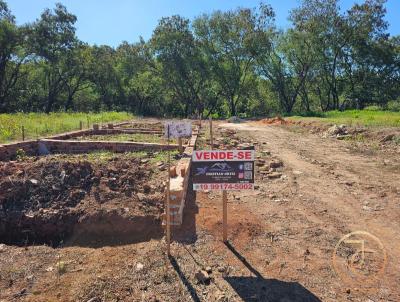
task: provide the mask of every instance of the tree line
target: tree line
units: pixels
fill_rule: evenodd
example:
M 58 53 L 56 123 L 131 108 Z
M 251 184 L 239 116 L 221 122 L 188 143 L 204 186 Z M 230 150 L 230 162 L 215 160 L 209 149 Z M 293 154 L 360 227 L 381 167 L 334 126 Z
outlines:
M 55 9 L 46 9 L 36 21 L 30 24 L 18 25 L 6 2 L 0 0 L 0 112 L 28 112 L 124 110 L 140 115 L 175 116 L 212 115 L 219 116 L 260 116 L 275 113 L 291 114 L 364 107 L 374 105 L 384 108 L 398 105 L 400 98 L 400 36 L 390 36 L 385 18 L 385 0 L 367 0 L 360 4 L 355 4 L 346 12 L 341 12 L 337 0 L 302 0 L 299 6 L 290 12 L 291 27 L 283 31 L 276 26 L 274 9 L 264 2 L 255 8 L 241 8 L 204 14 L 190 20 L 178 15 L 162 18 L 148 41 L 141 38 L 135 43 L 122 42 L 118 47 L 90 45 L 78 39 L 75 32 L 76 17 L 61 4 L 56 4 Z

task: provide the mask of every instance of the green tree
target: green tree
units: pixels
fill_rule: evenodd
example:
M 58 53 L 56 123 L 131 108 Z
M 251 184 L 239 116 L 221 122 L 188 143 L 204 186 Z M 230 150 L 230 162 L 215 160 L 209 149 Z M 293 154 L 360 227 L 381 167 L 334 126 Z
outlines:
M 306 85 L 306 81 L 310 70 L 313 64 L 313 54 L 311 45 L 309 39 L 308 34 L 291 29 L 284 33 L 279 32 L 275 34 L 275 38 L 270 52 L 266 52 L 260 53 L 257 57 L 257 67 L 258 73 L 270 81 L 273 90 L 276 94 L 278 98 L 281 110 L 286 113 L 291 113 L 296 102 L 299 96 L 302 96 L 303 105 L 305 110 L 309 111 L 310 107 Z
M 30 35 L 30 46 L 33 52 L 37 57 L 38 67 L 42 70 L 44 77 L 43 86 L 46 93 L 46 102 L 43 110 L 47 113 L 53 110 L 64 85 L 64 73 L 66 70 L 63 65 L 64 57 L 76 46 L 77 40 L 75 36 L 75 29 L 74 25 L 77 19 L 77 17 L 67 11 L 66 7 L 57 2 L 55 10 L 46 9 L 41 15 L 41 18 L 34 23 Z
M 261 4 L 259 11 L 248 9 L 240 9 L 225 12 L 217 11 L 210 15 L 203 15 L 195 19 L 193 25 L 196 38 L 206 59 L 207 67 L 211 73 L 213 79 L 216 83 L 216 91 L 215 95 L 227 100 L 230 115 L 235 116 L 237 112 L 238 105 L 249 97 L 246 93 L 253 72 L 254 62 L 258 54 L 264 51 L 268 52 L 270 47 L 269 36 L 271 32 L 272 24 L 274 17 L 274 13 L 271 7 L 267 5 Z
M 352 106 L 354 104 L 357 108 L 361 109 L 368 104 L 376 104 L 385 105 L 389 100 L 394 99 L 396 94 L 392 88 L 395 84 L 396 72 L 398 73 L 398 60 L 396 60 L 396 47 L 394 39 L 390 39 L 387 33 L 388 24 L 384 19 L 386 12 L 384 5 L 386 1 L 382 0 L 367 0 L 362 5 L 356 4 L 349 10 L 347 19 L 348 25 L 348 31 L 351 32 L 351 38 L 343 65 L 346 73 L 346 98 Z
M 314 83 L 314 93 L 318 96 L 320 104 L 322 110 L 338 109 L 340 106 L 339 100 L 340 92 L 338 79 L 342 73 L 340 67 L 340 63 L 344 54 L 344 48 L 348 45 L 351 37 L 347 30 L 345 18 L 340 13 L 340 9 L 338 4 L 338 0 L 303 0 L 300 7 L 295 9 L 291 13 L 290 18 L 294 25 L 294 29 L 300 32 L 306 32 L 309 36 L 315 62 L 314 75 L 312 80 Z
M 21 67 L 27 56 L 27 54 L 24 43 L 24 38 L 26 34 L 26 27 L 18 27 L 15 23 L 15 18 L 4 1 L 0 0 L 0 112 L 5 112 L 11 109 L 10 104 L 11 100 L 19 97 L 19 96 L 15 89 L 19 79 L 24 75 L 21 72 Z
M 76 46 L 66 53 L 62 59 L 61 64 L 63 71 L 61 74 L 61 77 L 67 97 L 65 105 L 65 110 L 71 110 L 75 109 L 74 100 L 74 96 L 80 91 L 89 87 L 90 83 L 89 81 L 90 63 L 92 60 L 91 56 L 92 54 L 90 47 L 82 43 L 76 44 Z
M 172 97 L 174 104 L 182 106 L 175 113 L 186 116 L 202 109 L 204 100 L 202 94 L 205 88 L 207 81 L 207 72 L 198 47 L 197 46 L 190 28 L 190 23 L 188 19 L 176 15 L 168 18 L 162 18 L 154 31 L 150 42 L 153 52 L 158 64 L 155 65 L 157 72 L 164 82 L 168 90 L 172 93 Z
M 127 104 L 127 108 L 131 111 L 139 115 L 162 114 L 164 111 L 161 105 L 164 88 L 161 79 L 153 69 L 155 65 L 154 58 L 151 56 L 148 44 L 146 44 L 142 38 L 139 43 L 131 44 L 124 42 L 116 49 L 117 64 L 116 67 Z
M 92 49 L 92 59 L 89 66 L 90 66 L 89 77 L 94 85 L 96 93 L 99 95 L 101 103 L 104 105 L 107 110 L 121 109 L 125 108 L 123 102 L 124 98 L 123 91 L 121 87 L 120 78 L 116 70 L 116 52 L 113 48 L 103 45 L 101 46 L 94 46 Z

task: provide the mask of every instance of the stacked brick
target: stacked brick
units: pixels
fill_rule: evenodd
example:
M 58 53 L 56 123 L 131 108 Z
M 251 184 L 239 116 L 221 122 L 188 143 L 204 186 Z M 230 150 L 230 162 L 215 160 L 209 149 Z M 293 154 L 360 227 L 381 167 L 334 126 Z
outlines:
M 18 150 L 23 150 L 26 155 L 37 155 L 38 153 L 38 145 L 36 140 L 30 140 L 28 141 L 20 142 L 1 145 L 0 146 L 0 160 L 3 161 L 14 159 L 16 155 Z
M 174 173 L 172 173 L 170 181 L 170 217 L 171 225 L 176 226 L 182 225 L 183 215 L 190 177 L 191 158 L 196 142 L 198 134 L 198 129 L 196 128 L 193 132 L 192 136 L 189 142 L 184 151 L 184 155 L 178 162 L 174 168 Z M 164 212 L 163 226 L 166 222 L 166 216 Z

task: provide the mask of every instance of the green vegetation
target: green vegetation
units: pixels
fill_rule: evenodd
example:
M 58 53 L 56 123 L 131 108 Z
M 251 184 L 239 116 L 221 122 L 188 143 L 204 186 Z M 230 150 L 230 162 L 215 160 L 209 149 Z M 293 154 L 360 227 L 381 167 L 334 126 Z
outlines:
M 27 156 L 26 157 L 26 152 L 22 149 L 17 149 L 16 152 L 16 157 L 17 161 L 23 161 Z
M 90 126 L 94 123 L 101 123 L 122 121 L 132 119 L 134 115 L 123 112 L 104 112 L 102 113 L 52 113 L 48 114 L 40 113 L 24 113 L 0 114 L 0 143 L 8 142 L 14 140 L 22 140 L 22 126 L 24 126 L 25 132 L 25 139 L 37 139 L 35 138 L 79 129 L 81 120 L 83 124 L 83 128 Z
M 78 39 L 75 26 L 78 18 L 59 3 L 52 9 L 45 9 L 34 23 L 20 25 L 4 0 L 0 0 L 0 113 L 18 112 L 89 111 L 125 111 L 141 115 L 172 116 L 186 117 L 201 114 L 206 116 L 223 117 L 234 116 L 247 117 L 335 110 L 360 109 L 373 105 L 395 111 L 400 109 L 400 36 L 390 36 L 386 19 L 386 0 L 359 0 L 345 11 L 340 9 L 338 0 L 300 0 L 298 6 L 289 13 L 291 25 L 285 30 L 279 30 L 275 24 L 275 12 L 270 5 L 263 3 L 254 8 L 241 7 L 230 11 L 218 11 L 202 14 L 192 20 L 177 15 L 161 18 L 149 40 L 141 39 L 135 43 L 122 42 L 118 47 L 90 45 Z M 13 137 L 6 133 L 3 137 Z
M 356 126 L 379 127 L 400 127 L 400 112 L 395 112 L 375 110 L 348 110 L 346 111 L 332 111 L 326 112 L 319 114 L 319 117 L 308 117 L 296 116 L 290 117 L 290 119 L 299 120 L 305 120 L 305 119 L 338 124 L 345 124 L 349 126 Z
M 160 143 L 167 143 L 167 139 L 164 136 L 155 134 L 148 134 L 137 133 L 133 134 L 123 134 L 101 135 L 95 135 L 85 136 L 74 138 L 77 140 L 104 141 L 120 141 L 137 142 Z M 177 139 L 170 139 L 170 143 L 172 144 L 176 144 L 177 143 Z
M 162 162 L 166 163 L 168 159 L 168 151 L 150 152 L 140 151 L 121 153 L 116 153 L 108 151 L 96 151 L 85 154 L 55 155 L 50 156 L 57 157 L 62 157 L 63 159 L 74 160 L 78 161 L 87 160 L 91 162 L 101 163 L 105 163 L 114 159 L 115 158 L 121 158 L 121 157 L 129 159 L 133 158 L 144 159 L 149 160 L 149 163 L 154 164 L 159 163 L 157 162 Z M 170 151 L 171 163 L 176 162 L 175 157 L 178 153 L 178 151 Z
M 83 154 L 53 154 L 48 156 L 49 158 L 61 161 L 68 161 L 75 162 L 88 161 L 92 163 L 99 164 L 105 164 L 116 159 L 142 159 L 151 165 L 155 165 L 161 162 L 166 164 L 168 160 L 168 152 L 166 151 L 149 152 L 143 151 L 136 151 L 121 153 L 116 153 L 109 151 L 100 150 Z M 176 151 L 170 151 L 171 164 L 174 164 L 178 159 L 177 155 L 180 153 Z M 31 161 L 36 159 L 33 157 L 24 155 L 24 156 L 17 159 L 20 161 Z

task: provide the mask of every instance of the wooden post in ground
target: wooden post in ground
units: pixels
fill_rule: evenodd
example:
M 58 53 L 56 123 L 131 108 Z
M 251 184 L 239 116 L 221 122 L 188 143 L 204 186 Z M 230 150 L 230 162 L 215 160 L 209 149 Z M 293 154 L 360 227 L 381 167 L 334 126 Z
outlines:
M 80 127 L 79 125 L 81 131 L 82 129 L 83 131 L 83 123 L 84 122 L 80 121 Z
M 210 141 L 211 151 L 213 148 L 213 133 L 212 122 L 212 118 L 211 115 L 209 119 L 210 135 Z
M 166 215 L 166 232 L 167 252 L 167 256 L 170 256 L 170 223 L 171 225 L 170 216 L 170 151 L 168 146 L 168 175 L 167 192 L 167 196 Z M 169 146 L 170 144 L 170 140 L 169 123 L 167 126 L 167 145 Z
M 22 135 L 22 141 L 25 141 L 25 130 L 24 126 L 21 127 Z
M 199 114 L 199 131 L 201 129 L 202 125 L 202 117 L 200 112 Z
M 226 243 L 227 241 L 227 191 L 223 190 L 222 192 L 223 210 L 223 242 Z
M 181 155 L 183 152 L 183 147 L 182 138 L 180 137 L 178 138 L 178 142 L 179 148 L 178 146 L 179 152 Z

